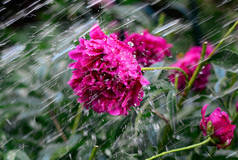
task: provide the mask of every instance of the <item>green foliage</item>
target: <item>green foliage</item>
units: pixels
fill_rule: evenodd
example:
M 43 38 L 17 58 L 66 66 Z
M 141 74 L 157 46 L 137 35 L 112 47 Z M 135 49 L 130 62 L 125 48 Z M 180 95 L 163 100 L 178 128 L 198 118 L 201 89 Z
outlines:
M 53 160 L 61 158 L 68 153 L 78 144 L 80 140 L 80 136 L 78 135 L 72 135 L 68 141 L 63 143 L 53 144 L 51 144 L 47 146 L 39 153 L 38 160 Z
M 238 58 L 238 53 L 235 52 L 231 50 L 225 50 L 218 52 L 218 53 L 213 56 L 212 55 L 211 62 L 219 66 L 224 68 L 226 71 L 235 72 L 233 73 L 238 73 L 238 66 L 237 62 Z
M 30 160 L 30 159 L 25 152 L 24 152 L 20 150 L 11 150 L 10 152 L 9 150 L 5 156 L 4 160 Z

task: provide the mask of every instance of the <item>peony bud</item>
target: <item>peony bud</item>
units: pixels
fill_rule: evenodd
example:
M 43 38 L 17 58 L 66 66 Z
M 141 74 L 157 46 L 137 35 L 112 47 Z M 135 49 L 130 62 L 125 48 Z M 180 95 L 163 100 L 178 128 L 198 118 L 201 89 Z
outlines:
M 231 120 L 229 118 L 228 114 L 220 109 L 219 107 L 214 110 L 208 117 L 205 117 L 205 113 L 208 106 L 208 104 L 206 104 L 202 109 L 201 111 L 202 117 L 200 124 L 200 127 L 202 131 L 204 136 L 211 136 L 211 137 L 213 141 L 211 142 L 214 142 L 218 148 L 224 148 L 230 145 L 234 135 L 234 131 L 236 127 L 236 126 L 231 124 Z

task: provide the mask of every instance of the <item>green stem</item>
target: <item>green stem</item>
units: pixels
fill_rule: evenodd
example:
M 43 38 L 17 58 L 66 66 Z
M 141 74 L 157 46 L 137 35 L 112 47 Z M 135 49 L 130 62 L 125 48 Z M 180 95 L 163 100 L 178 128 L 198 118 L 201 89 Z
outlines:
M 159 17 L 159 22 L 158 26 L 163 26 L 165 18 L 165 14 L 163 13 L 161 13 Z
M 150 110 L 160 118 L 165 121 L 166 124 L 169 125 L 170 125 L 170 121 L 161 113 L 153 109 Z
M 178 90 L 178 86 L 179 74 L 176 74 L 175 77 L 175 81 L 174 86 L 175 84 L 176 93 Z
M 186 147 L 175 149 L 169 151 L 163 152 L 157 155 L 151 157 L 145 160 L 152 160 L 159 157 L 163 156 L 167 154 L 175 152 L 182 151 L 195 148 L 205 144 L 211 141 L 211 139 L 212 138 L 208 137 L 209 138 L 199 143 L 191 145 Z
M 89 158 L 89 160 L 94 160 L 96 155 L 97 150 L 99 146 L 95 145 L 93 149 Z
M 188 93 L 191 89 L 197 77 L 197 76 L 201 70 L 203 66 L 203 63 L 202 63 L 204 59 L 206 51 L 207 46 L 207 42 L 204 42 L 203 45 L 201 55 L 200 62 L 196 68 L 193 74 L 186 87 L 185 88 L 183 96 L 180 100 L 178 104 L 178 107 L 181 108 L 182 106 L 182 104 L 186 98 L 188 94 Z
M 147 71 L 156 70 L 176 70 L 180 72 L 182 72 L 182 73 L 186 78 L 187 80 L 188 78 L 188 76 L 186 72 L 182 69 L 178 67 L 145 67 L 140 69 L 143 71 Z
M 62 129 L 60 124 L 56 117 L 54 110 L 51 110 L 49 113 L 52 120 L 58 132 L 61 136 L 61 137 L 65 143 L 67 140 L 67 138 L 63 131 L 63 129 Z
M 71 134 L 75 134 L 76 132 L 77 127 L 78 127 L 81 116 L 82 109 L 82 105 L 80 104 L 78 107 L 77 113 L 75 118 L 73 126 L 71 132 Z
M 201 56 L 201 58 L 200 62 L 197 67 L 194 73 L 193 74 L 192 78 L 190 79 L 186 88 L 185 87 L 184 95 L 180 100 L 178 104 L 178 107 L 181 108 L 182 106 L 182 104 L 186 98 L 186 97 L 194 82 L 198 74 L 204 65 L 206 65 L 210 59 L 217 49 L 221 46 L 224 41 L 231 33 L 236 27 L 238 24 L 238 19 L 233 25 L 226 33 L 216 46 L 213 50 L 205 60 L 202 59 L 204 55 Z M 206 45 L 208 45 L 204 43 L 203 46 L 203 50 L 205 46 Z M 205 52 L 204 53 L 205 55 Z
M 202 64 L 203 63 L 199 63 L 191 78 L 188 83 L 188 85 L 185 90 L 185 93 L 189 91 L 192 87 L 197 77 L 197 76 L 201 70 L 202 68 Z M 203 44 L 201 56 L 200 61 L 201 62 L 205 59 L 204 58 L 206 51 L 207 46 L 207 42 L 204 42 Z
M 237 112 L 233 119 L 234 120 L 232 120 L 234 124 L 238 119 L 238 114 Z
M 214 49 L 209 55 L 207 59 L 210 59 L 217 49 L 221 46 L 224 41 L 231 33 L 236 27 L 238 24 L 238 19 L 233 25 L 226 33 L 216 46 Z

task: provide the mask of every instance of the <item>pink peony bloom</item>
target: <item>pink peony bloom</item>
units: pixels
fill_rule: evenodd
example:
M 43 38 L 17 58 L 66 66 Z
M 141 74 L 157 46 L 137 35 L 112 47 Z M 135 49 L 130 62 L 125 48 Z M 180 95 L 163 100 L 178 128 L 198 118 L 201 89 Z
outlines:
M 213 140 L 218 148 L 224 148 L 230 145 L 234 135 L 234 131 L 236 127 L 236 126 L 231 124 L 232 121 L 229 118 L 228 114 L 220 109 L 219 107 L 214 110 L 208 117 L 205 117 L 206 110 L 208 106 L 208 104 L 205 104 L 201 111 L 202 117 L 202 118 L 200 122 L 200 127 L 202 131 L 204 136 L 210 135 Z
M 115 34 L 110 35 L 110 37 L 106 36 L 101 30 L 99 26 L 95 25 L 90 32 L 91 39 L 87 40 L 82 38 L 79 39 L 80 43 L 75 49 L 69 52 L 69 57 L 76 61 L 69 66 L 73 69 L 73 74 L 68 83 L 74 90 L 75 94 L 79 96 L 78 102 L 83 103 L 85 108 L 91 108 L 98 113 L 107 112 L 113 115 L 127 115 L 131 106 L 139 106 L 144 93 L 141 87 L 150 83 L 142 76 L 142 75 L 140 66 L 132 54 L 133 50 L 125 43 L 118 40 Z
M 161 37 L 152 35 L 147 31 L 144 31 L 143 34 L 134 33 L 130 35 L 126 35 L 126 39 L 124 41 L 134 49 L 134 54 L 139 64 L 145 67 L 149 66 L 157 62 L 159 62 L 163 60 L 165 56 L 170 56 L 171 54 L 169 50 L 169 47 L 170 49 L 172 45 L 167 43 L 165 39 Z
M 174 67 L 178 67 L 182 69 L 188 74 L 190 80 L 199 62 L 201 55 L 202 47 L 196 46 L 194 47 L 193 47 L 186 53 L 184 57 L 180 59 L 175 63 L 170 66 Z M 200 91 L 205 89 L 208 81 L 208 78 L 210 74 L 211 65 L 209 64 L 205 65 L 197 77 L 194 83 L 193 88 L 195 90 L 196 90 Z M 178 71 L 174 71 L 173 73 L 169 75 L 169 80 L 174 83 L 175 79 L 175 74 L 179 74 L 178 84 L 178 88 L 181 90 L 185 88 L 186 83 L 185 79 L 186 80 L 185 76 L 181 73 L 178 73 Z M 206 51 L 206 56 L 207 56 L 211 53 L 213 49 L 211 45 L 208 45 Z

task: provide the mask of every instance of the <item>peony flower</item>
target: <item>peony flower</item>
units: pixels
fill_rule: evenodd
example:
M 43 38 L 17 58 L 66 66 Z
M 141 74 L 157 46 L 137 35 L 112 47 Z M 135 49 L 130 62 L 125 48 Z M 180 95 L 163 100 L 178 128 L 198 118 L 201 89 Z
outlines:
M 170 66 L 174 67 L 178 67 L 182 69 L 188 74 L 188 76 L 189 80 L 192 76 L 199 62 L 201 55 L 202 47 L 196 46 L 194 47 L 193 47 L 186 53 L 184 57 L 180 59 L 175 63 Z M 204 66 L 194 82 L 193 89 L 196 90 L 200 91 L 205 89 L 208 81 L 208 78 L 210 74 L 211 65 L 210 64 L 206 64 L 208 65 Z M 174 71 L 173 73 L 169 75 L 169 80 L 174 83 L 175 79 L 175 76 L 178 73 L 179 74 L 178 84 L 178 88 L 181 90 L 185 88 L 186 83 L 186 79 L 184 75 L 181 73 L 179 73 L 177 72 L 179 71 Z M 213 49 L 211 45 L 208 45 L 206 51 L 205 55 L 207 56 L 211 53 Z
M 146 67 L 151 65 L 157 62 L 159 62 L 163 60 L 165 56 L 170 56 L 171 54 L 169 50 L 169 47 L 170 49 L 172 45 L 167 43 L 165 39 L 161 37 L 152 35 L 147 31 L 144 31 L 142 34 L 134 33 L 130 35 L 126 35 L 126 39 L 124 41 L 134 49 L 133 55 L 134 54 L 135 55 L 137 60 L 140 65 Z
M 132 54 L 133 50 L 125 43 L 119 40 L 115 34 L 110 35 L 109 37 L 103 33 L 98 25 L 95 25 L 89 34 L 92 39 L 88 40 L 81 38 L 79 39 L 80 43 L 75 49 L 69 52 L 69 57 L 76 61 L 69 66 L 73 69 L 73 74 L 68 83 L 72 88 L 77 96 L 79 96 L 78 101 L 79 103 L 83 103 L 85 108 L 90 108 L 99 113 L 106 112 L 112 115 L 127 115 L 131 106 L 139 106 L 144 93 L 141 87 L 149 83 L 142 75 L 140 66 Z
M 205 104 L 201 111 L 202 118 L 200 122 L 200 127 L 202 131 L 204 136 L 210 135 L 213 140 L 218 148 L 224 148 L 230 145 L 234 135 L 234 131 L 236 127 L 236 126 L 231 124 L 231 120 L 229 118 L 228 114 L 220 109 L 219 107 L 214 110 L 208 117 L 205 117 L 206 110 L 208 106 L 208 104 Z

